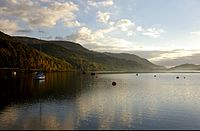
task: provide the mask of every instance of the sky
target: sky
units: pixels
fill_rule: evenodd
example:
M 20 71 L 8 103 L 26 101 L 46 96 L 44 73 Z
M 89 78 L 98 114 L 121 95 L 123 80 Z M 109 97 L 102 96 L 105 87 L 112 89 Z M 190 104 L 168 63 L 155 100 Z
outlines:
M 48 40 L 61 40 L 74 41 L 91 50 L 102 52 L 127 53 L 131 53 L 143 57 L 156 64 L 162 65 L 169 67 L 186 63 L 200 64 L 200 37 L 200 0 L 0 0 L 0 31 L 13 36 L 25 36 Z

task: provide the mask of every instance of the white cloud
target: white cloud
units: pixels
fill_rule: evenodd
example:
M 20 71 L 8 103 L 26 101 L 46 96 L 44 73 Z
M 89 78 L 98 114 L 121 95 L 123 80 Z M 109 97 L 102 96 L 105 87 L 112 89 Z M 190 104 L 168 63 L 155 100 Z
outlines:
M 78 21 L 74 20 L 76 21 L 67 21 L 63 24 L 65 24 L 65 26 L 70 27 L 80 27 L 81 25 Z
M 108 23 L 108 22 L 110 18 L 110 13 L 106 12 L 105 13 L 98 11 L 97 14 L 97 19 L 99 22 Z
M 88 5 L 97 7 L 104 6 L 105 7 L 114 5 L 114 4 L 113 0 L 102 0 L 98 1 L 94 0 L 88 0 Z
M 135 30 L 140 32 L 144 30 L 141 26 L 139 26 L 136 28 L 137 29 Z
M 59 20 L 63 21 L 65 23 L 69 23 L 69 21 L 74 21 L 74 23 L 78 23 L 76 21 L 75 11 L 78 11 L 78 5 L 77 5 L 72 2 L 61 2 L 53 1 L 41 0 L 44 2 L 49 2 L 48 5 L 45 6 L 40 3 L 40 1 L 30 0 L 6 0 L 4 6 L 3 6 L 0 7 L 0 16 L 3 17 L 11 17 L 25 22 L 31 26 L 42 26 L 51 27 L 55 25 Z M 73 25 L 72 23 L 70 26 Z
M 191 35 L 200 35 L 200 31 L 196 31 L 194 32 L 190 32 Z
M 142 31 L 144 32 L 141 34 L 155 38 L 160 37 L 161 33 L 162 33 L 166 32 L 162 29 L 150 28 L 147 29 Z
M 134 32 L 133 34 L 133 31 L 128 31 L 128 35 L 127 33 L 128 36 L 133 36 Z
M 155 62 L 165 60 L 170 60 L 180 58 L 182 57 L 191 56 L 195 54 L 199 54 L 200 52 L 199 50 L 174 50 L 164 53 L 160 54 L 157 56 L 153 58 L 149 59 L 150 61 Z
M 0 19 L 0 31 L 4 31 L 2 32 L 6 33 L 10 35 L 16 32 L 19 28 L 15 22 L 13 21 L 8 20 Z
M 118 21 L 117 21 L 115 26 L 118 28 L 119 28 L 123 31 L 128 31 L 129 28 L 135 25 L 133 22 L 127 19 L 122 19 Z
M 82 27 L 75 33 L 67 37 L 68 40 L 71 40 L 79 43 L 82 44 L 88 48 L 95 50 L 102 51 L 104 51 L 113 50 L 111 51 L 118 50 L 118 51 L 136 49 L 137 46 L 131 42 L 124 39 L 113 37 L 106 35 L 108 33 L 114 30 L 113 26 L 107 29 L 102 29 L 95 31 L 93 31 L 86 27 Z

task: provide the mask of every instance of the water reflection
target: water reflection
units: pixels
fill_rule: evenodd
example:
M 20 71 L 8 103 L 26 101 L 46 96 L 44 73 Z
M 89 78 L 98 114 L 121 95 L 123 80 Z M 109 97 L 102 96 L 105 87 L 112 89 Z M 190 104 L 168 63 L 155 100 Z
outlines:
M 15 75 L 17 76 L 1 75 L 0 82 L 2 83 L 1 87 L 0 98 L 1 105 L 0 114 L 0 129 L 199 129 L 200 115 L 200 95 L 199 80 L 200 76 L 197 74 L 182 74 L 188 78 L 183 80 L 181 74 L 179 81 L 174 77 L 178 74 L 157 74 L 156 78 L 151 74 L 141 74 L 137 77 L 133 74 L 99 74 L 97 78 L 89 75 L 84 75 L 77 73 L 46 73 L 47 79 L 44 81 L 32 80 L 32 74 L 18 73 Z M 117 85 L 113 88 L 112 81 L 116 81 Z

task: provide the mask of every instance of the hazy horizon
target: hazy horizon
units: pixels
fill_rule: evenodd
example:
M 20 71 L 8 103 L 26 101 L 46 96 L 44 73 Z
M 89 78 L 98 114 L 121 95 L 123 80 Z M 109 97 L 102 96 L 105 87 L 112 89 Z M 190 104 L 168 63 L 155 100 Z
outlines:
M 130 1 L 118 0 L 87 0 L 83 1 L 75 0 L 5 0 L 0 2 L 0 30 L 12 36 L 25 36 L 48 40 L 66 40 L 76 42 L 89 49 L 100 52 L 129 53 L 134 54 L 147 59 L 156 64 L 168 67 L 187 63 L 196 64 L 200 64 L 199 55 L 200 57 L 200 37 L 200 16 L 199 11 L 200 1 L 196 0 L 170 0 L 166 1 L 162 0 L 153 0 L 149 1 L 143 0 L 134 0 Z

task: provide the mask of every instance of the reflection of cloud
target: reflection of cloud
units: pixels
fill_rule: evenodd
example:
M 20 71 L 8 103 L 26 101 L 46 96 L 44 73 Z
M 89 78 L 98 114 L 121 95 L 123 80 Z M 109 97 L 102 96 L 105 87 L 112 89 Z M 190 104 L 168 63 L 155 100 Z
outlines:
M 99 128 L 102 129 L 108 129 L 113 128 L 112 125 L 112 124 L 116 122 L 116 120 L 123 123 L 125 127 L 126 125 L 127 127 L 127 123 L 129 123 L 129 127 L 132 120 L 132 116 L 130 112 L 132 111 L 132 101 L 130 97 L 128 97 L 130 92 L 128 90 L 120 89 L 120 88 L 121 87 L 119 83 L 119 88 L 115 89 L 109 89 L 110 87 L 109 86 L 105 88 L 102 89 L 102 87 L 97 87 L 97 89 L 88 95 L 82 95 L 77 101 L 79 112 L 80 117 L 84 120 L 89 118 L 91 114 L 92 115 L 95 115 L 91 112 L 97 112 L 94 114 L 96 114 L 99 120 Z M 98 85 L 99 84 L 95 85 L 98 86 Z
M 181 115 L 186 111 L 191 110 L 197 112 L 188 112 L 191 113 L 199 113 L 200 104 L 198 105 L 200 96 L 199 91 L 198 77 L 192 78 L 196 75 L 190 75 L 191 78 L 187 77 L 186 81 L 178 81 L 172 77 L 176 75 L 167 75 L 159 74 L 159 79 L 148 79 L 153 74 L 142 74 L 136 78 L 134 74 L 124 74 L 116 75 L 105 74 L 103 75 L 99 75 L 98 80 L 90 81 L 82 81 L 83 90 L 80 93 L 80 97 L 76 97 L 73 99 L 60 99 L 59 97 L 55 100 L 51 100 L 47 99 L 41 103 L 41 120 L 40 117 L 40 112 L 39 103 L 21 104 L 19 106 L 13 105 L 4 109 L 0 114 L 0 127 L 28 129 L 39 129 L 41 124 L 41 129 L 75 129 L 79 128 L 81 124 L 86 124 L 85 127 L 94 126 L 90 124 L 96 124 L 98 129 L 130 128 L 131 129 L 135 127 L 141 128 L 145 128 L 145 124 L 151 120 L 157 124 L 162 120 L 161 124 L 167 124 L 162 122 L 167 118 L 171 120 L 171 112 L 176 114 Z M 170 122 L 179 122 L 187 117 L 182 117 L 174 120 Z M 115 79 L 117 82 L 117 86 L 113 87 L 110 83 Z M 50 84 L 54 86 L 58 84 Z M 63 87 L 67 87 L 65 83 Z M 166 80 L 165 78 L 171 76 Z M 178 107 L 185 107 L 183 108 L 176 108 Z M 60 76 L 60 80 L 63 76 Z M 94 119 L 98 121 L 93 121 Z
M 18 113 L 18 112 L 15 108 L 14 106 L 14 108 L 10 107 L 9 107 L 4 110 L 7 110 L 2 113 L 0 113 L 0 124 L 1 122 L 0 128 L 1 130 L 1 127 L 5 126 L 5 127 L 9 125 L 9 127 L 12 127 L 17 121 L 18 116 L 19 118 Z

